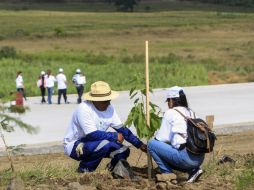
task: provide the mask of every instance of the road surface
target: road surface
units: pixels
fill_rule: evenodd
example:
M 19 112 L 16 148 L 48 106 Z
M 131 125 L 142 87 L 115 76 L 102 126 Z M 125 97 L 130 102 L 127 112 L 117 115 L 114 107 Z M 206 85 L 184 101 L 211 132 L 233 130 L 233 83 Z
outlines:
M 206 115 L 214 115 L 215 117 L 214 128 L 216 132 L 221 133 L 220 132 L 249 129 L 254 129 L 254 83 L 242 83 L 240 84 L 229 84 L 204 86 L 186 87 L 184 88 L 191 108 L 195 111 L 197 115 L 204 119 Z M 56 105 L 57 97 L 53 95 L 53 105 L 44 104 L 40 104 L 40 97 L 30 97 L 25 103 L 31 110 L 24 115 L 19 116 L 23 121 L 39 128 L 39 133 L 34 135 L 27 134 L 23 131 L 19 129 L 12 133 L 5 133 L 6 142 L 10 145 L 16 145 L 21 144 L 34 145 L 39 143 L 60 144 L 70 121 L 72 113 L 77 106 L 76 101 L 77 95 L 68 95 L 69 104 Z M 132 106 L 132 101 L 129 100 L 128 93 L 127 91 L 121 91 L 118 99 L 112 101 L 112 103 L 115 107 L 122 121 L 125 121 Z M 151 101 L 161 107 L 162 111 L 167 110 L 167 105 L 165 102 L 165 89 L 156 89 L 151 96 Z M 0 141 L 0 148 L 4 147 L 2 141 Z

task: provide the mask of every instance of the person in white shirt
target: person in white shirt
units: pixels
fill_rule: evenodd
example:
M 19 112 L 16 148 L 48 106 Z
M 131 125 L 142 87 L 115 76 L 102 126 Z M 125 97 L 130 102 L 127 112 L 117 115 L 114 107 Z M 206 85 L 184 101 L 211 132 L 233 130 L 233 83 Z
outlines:
M 159 167 L 162 173 L 172 173 L 172 169 L 181 171 L 189 173 L 188 182 L 193 182 L 197 181 L 200 176 L 203 172 L 200 167 L 204 159 L 204 154 L 194 154 L 188 151 L 185 147 L 187 136 L 187 124 L 184 118 L 177 110 L 184 114 L 187 117 L 194 118 L 194 113 L 189 109 L 187 99 L 185 94 L 183 88 L 175 86 L 168 89 L 166 94 L 166 98 L 168 105 L 169 109 L 165 113 L 163 117 L 161 125 L 154 139 L 150 140 L 148 144 L 148 150 L 155 161 Z
M 63 141 L 65 154 L 80 162 L 79 166 L 77 171 L 82 173 L 85 172 L 90 172 L 95 171 L 101 161 L 104 157 L 112 158 L 110 163 L 107 165 L 111 172 L 118 162 L 123 160 L 127 162 L 126 160 L 129 155 L 130 151 L 128 147 L 122 144 L 124 139 L 133 144 L 137 148 L 139 148 L 146 153 L 146 145 L 141 142 L 128 128 L 123 125 L 114 108 L 110 103 L 110 101 L 118 96 L 117 92 L 112 90 L 106 82 L 98 81 L 91 85 L 91 91 L 85 94 L 83 98 L 87 101 L 82 102 L 74 112 L 69 126 Z M 112 128 L 116 131 L 112 132 L 107 131 L 110 126 Z
M 16 86 L 17 92 L 21 92 L 25 100 L 27 100 L 25 93 L 25 89 L 24 91 L 25 88 L 23 82 L 23 78 L 21 74 L 23 73 L 20 71 L 17 72 L 16 81 Z
M 47 74 L 45 78 L 46 78 L 46 85 L 48 93 L 48 104 L 52 104 L 52 96 L 54 88 L 54 84 L 56 81 L 55 77 L 51 74 L 51 72 L 50 68 L 47 72 Z
M 77 73 L 73 76 L 72 81 L 76 87 L 78 95 L 77 103 L 79 103 L 77 104 L 81 103 L 82 99 L 82 97 L 84 90 L 84 85 L 86 82 L 86 78 L 85 76 L 81 74 L 81 70 L 79 69 L 77 69 L 76 72 Z
M 61 97 L 63 93 L 64 100 L 66 104 L 70 103 L 67 101 L 67 81 L 66 76 L 62 73 L 64 72 L 62 68 L 59 68 L 59 73 L 56 77 L 58 88 L 58 104 L 62 103 L 61 102 Z
M 41 95 L 42 97 L 41 101 L 42 105 L 44 103 L 46 103 L 45 96 L 46 87 L 45 72 L 43 71 L 41 71 L 41 73 L 39 77 L 37 82 L 37 86 L 39 87 L 41 91 Z

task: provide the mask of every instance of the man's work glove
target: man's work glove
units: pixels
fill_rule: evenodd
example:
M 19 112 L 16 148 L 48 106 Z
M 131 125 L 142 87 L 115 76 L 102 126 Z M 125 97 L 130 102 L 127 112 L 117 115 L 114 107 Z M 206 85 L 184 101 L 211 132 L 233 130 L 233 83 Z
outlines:
M 84 143 L 79 143 L 75 150 L 78 157 L 82 156 L 83 155 L 83 151 Z

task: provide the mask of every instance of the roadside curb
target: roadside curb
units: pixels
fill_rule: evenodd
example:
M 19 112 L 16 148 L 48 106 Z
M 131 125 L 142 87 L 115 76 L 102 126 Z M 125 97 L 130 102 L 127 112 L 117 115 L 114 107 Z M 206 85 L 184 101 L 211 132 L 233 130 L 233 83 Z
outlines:
M 214 132 L 218 135 L 224 135 L 228 134 L 237 133 L 241 132 L 254 130 L 254 122 L 247 122 L 245 123 L 239 123 L 231 124 L 219 125 L 215 126 L 213 130 L 214 130 Z
M 29 145 L 24 147 L 22 151 L 16 155 L 28 155 L 45 154 L 60 153 L 64 153 L 64 151 L 62 141 L 57 141 L 59 142 L 54 142 L 39 144 Z M 213 129 L 216 135 L 227 135 L 231 134 L 236 133 L 247 131 L 253 131 L 254 129 L 254 122 L 248 122 L 244 123 L 239 123 L 222 125 L 214 126 L 214 129 Z M 6 154 L 3 149 L 2 147 L 0 150 L 0 157 L 2 156 L 6 156 Z

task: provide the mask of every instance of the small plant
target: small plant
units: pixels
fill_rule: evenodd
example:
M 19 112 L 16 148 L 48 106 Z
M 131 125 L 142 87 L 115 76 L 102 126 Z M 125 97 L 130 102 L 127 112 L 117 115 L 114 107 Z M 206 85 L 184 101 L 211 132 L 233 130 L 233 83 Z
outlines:
M 156 105 L 150 102 L 149 101 L 150 108 L 151 106 L 150 113 L 150 126 L 147 126 L 145 112 L 145 104 L 144 99 L 146 95 L 146 88 L 138 90 L 136 89 L 136 85 L 143 82 L 144 80 L 143 78 L 137 75 L 131 82 L 131 83 L 135 85 L 132 89 L 131 89 L 129 94 L 130 98 L 134 100 L 134 105 L 129 114 L 126 122 L 125 123 L 127 127 L 129 127 L 133 124 L 137 131 L 137 135 L 141 138 L 144 138 L 148 140 L 153 136 L 156 130 L 160 127 L 161 119 L 161 112 L 160 108 Z
M 0 98 L 0 104 L 1 102 L 0 109 L 0 132 L 1 138 L 4 144 L 5 150 L 7 154 L 13 174 L 15 172 L 14 163 L 13 165 L 12 156 L 18 151 L 20 151 L 23 146 L 24 145 L 12 146 L 8 146 L 5 140 L 4 134 L 4 130 L 6 132 L 13 132 L 15 129 L 15 127 L 19 127 L 24 130 L 28 133 L 33 134 L 31 133 L 36 133 L 37 129 L 28 124 L 25 123 L 21 121 L 21 120 L 14 117 L 10 116 L 5 112 L 8 111 L 8 110 L 13 113 L 16 113 L 21 114 L 26 112 L 24 111 L 28 108 L 21 106 L 13 106 L 12 104 L 11 108 L 4 105 L 4 104 Z

